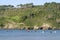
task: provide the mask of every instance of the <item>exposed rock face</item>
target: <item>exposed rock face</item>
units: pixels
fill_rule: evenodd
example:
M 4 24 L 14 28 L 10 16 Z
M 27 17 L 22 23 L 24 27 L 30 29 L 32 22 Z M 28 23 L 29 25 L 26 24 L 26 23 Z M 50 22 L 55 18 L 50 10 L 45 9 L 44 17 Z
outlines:
M 52 28 L 52 26 L 46 23 L 43 23 L 41 27 L 42 27 L 43 30 L 45 30 L 49 28 Z
M 10 22 L 6 24 L 5 25 L 3 29 L 15 29 L 17 27 L 16 23 L 12 22 Z
M 24 29 L 25 25 L 24 23 L 18 23 L 13 22 L 6 24 L 4 28 L 5 29 Z
M 37 30 L 39 28 L 36 24 L 36 26 L 34 26 L 34 30 Z
M 30 29 L 35 29 L 33 30 L 42 29 L 43 30 L 52 29 L 52 26 L 51 25 L 47 23 L 43 23 L 42 26 L 38 27 L 36 24 L 34 27 L 27 26 L 23 23 L 20 23 L 10 22 L 6 24 L 5 25 L 3 28 L 4 29 L 27 29 L 25 30 Z

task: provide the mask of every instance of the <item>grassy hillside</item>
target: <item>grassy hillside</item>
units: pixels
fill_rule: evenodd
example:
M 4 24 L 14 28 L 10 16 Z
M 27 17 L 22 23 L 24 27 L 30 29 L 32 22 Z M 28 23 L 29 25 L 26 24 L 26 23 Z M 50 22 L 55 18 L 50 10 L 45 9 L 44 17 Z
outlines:
M 0 28 L 6 28 L 4 27 L 8 28 L 8 26 L 6 25 L 12 24 L 16 26 L 16 28 L 20 28 L 33 27 L 35 26 L 40 27 L 45 23 L 45 24 L 49 24 L 52 28 L 60 29 L 60 3 L 57 3 L 53 2 L 51 3 L 46 3 L 43 5 L 34 5 L 31 7 L 26 7 L 28 6 L 26 4 L 23 6 L 26 6 L 25 8 L 15 8 L 12 6 L 11 5 L 9 6 L 6 5 L 6 6 L 1 5 L 0 8 Z M 31 5 L 32 5 L 32 4 L 31 3 Z M 21 5 L 20 4 L 20 6 L 21 6 Z M 14 27 L 14 26 L 13 25 L 13 27 Z

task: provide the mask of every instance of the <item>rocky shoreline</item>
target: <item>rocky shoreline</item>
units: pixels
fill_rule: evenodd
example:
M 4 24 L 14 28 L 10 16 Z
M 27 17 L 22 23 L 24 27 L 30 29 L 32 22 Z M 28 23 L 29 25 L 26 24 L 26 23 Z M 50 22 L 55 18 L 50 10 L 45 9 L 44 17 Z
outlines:
M 60 28 L 53 27 L 50 25 L 46 23 L 44 23 L 40 26 L 34 25 L 36 26 L 27 26 L 23 23 L 17 23 L 11 22 L 13 23 L 8 23 L 4 25 L 2 24 L 0 25 L 0 29 L 9 30 L 60 30 Z

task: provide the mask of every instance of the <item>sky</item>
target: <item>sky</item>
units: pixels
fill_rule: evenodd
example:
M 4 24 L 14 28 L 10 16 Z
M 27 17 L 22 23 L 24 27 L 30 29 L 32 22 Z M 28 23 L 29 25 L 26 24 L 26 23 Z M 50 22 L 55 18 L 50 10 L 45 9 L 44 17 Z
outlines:
M 60 0 L 0 0 L 0 5 L 14 5 L 15 6 L 21 4 L 32 3 L 35 5 L 42 5 L 47 2 L 55 2 L 60 3 Z

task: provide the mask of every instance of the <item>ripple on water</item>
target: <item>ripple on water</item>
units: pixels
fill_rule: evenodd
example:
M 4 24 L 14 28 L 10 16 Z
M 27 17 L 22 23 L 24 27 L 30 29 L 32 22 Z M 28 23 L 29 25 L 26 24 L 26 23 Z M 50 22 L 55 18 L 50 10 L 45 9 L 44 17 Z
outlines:
M 40 30 L 29 30 L 29 32 L 26 30 L 0 30 L 0 40 L 59 40 L 60 38 L 60 30 L 53 30 L 55 31 L 49 30 L 44 30 L 46 31 Z

